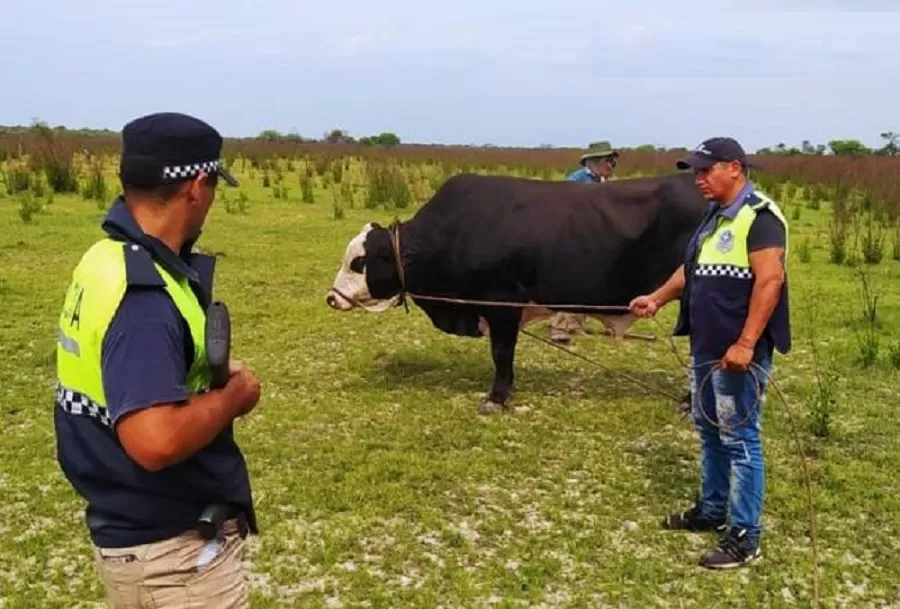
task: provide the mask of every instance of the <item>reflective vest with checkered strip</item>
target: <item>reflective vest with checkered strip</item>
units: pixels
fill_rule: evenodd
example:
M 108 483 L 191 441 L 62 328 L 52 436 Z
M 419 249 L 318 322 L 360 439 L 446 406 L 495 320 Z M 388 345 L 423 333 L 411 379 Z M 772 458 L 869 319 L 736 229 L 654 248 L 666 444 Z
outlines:
M 788 224 L 777 204 L 757 191 L 753 195 L 756 200 L 743 205 L 733 220 L 722 216 L 717 217 L 718 225 L 712 233 L 705 239 L 700 248 L 695 274 L 700 276 L 709 275 L 722 275 L 749 279 L 753 278 L 747 246 L 747 239 L 758 210 L 765 208 L 772 212 L 785 228 L 785 258 L 787 254 L 787 238 Z
M 128 284 L 125 248 L 137 248 L 141 246 L 105 238 L 94 244 L 82 257 L 73 272 L 58 323 L 56 352 L 57 374 L 57 405 L 71 414 L 94 417 L 104 424 L 110 425 L 102 374 L 102 348 L 104 337 L 126 291 Z M 175 278 L 161 265 L 154 261 L 154 266 L 165 284 L 164 288 L 189 327 L 194 347 L 194 356 L 188 372 L 186 385 L 190 392 L 196 393 L 208 388 L 210 376 L 205 349 L 205 312 L 186 278 Z
M 757 190 L 750 195 L 733 219 L 719 214 L 716 218 L 717 225 L 700 243 L 696 261 L 692 266 L 692 272 L 690 301 L 692 342 L 699 351 L 719 356 L 740 337 L 748 312 L 754 277 L 747 242 L 750 230 L 758 212 L 764 208 L 769 210 L 783 225 L 785 232 L 785 265 L 788 251 L 788 223 L 777 204 Z M 787 278 L 780 299 L 766 329 L 766 333 L 779 351 L 785 354 L 790 348 L 790 335 L 787 298 Z

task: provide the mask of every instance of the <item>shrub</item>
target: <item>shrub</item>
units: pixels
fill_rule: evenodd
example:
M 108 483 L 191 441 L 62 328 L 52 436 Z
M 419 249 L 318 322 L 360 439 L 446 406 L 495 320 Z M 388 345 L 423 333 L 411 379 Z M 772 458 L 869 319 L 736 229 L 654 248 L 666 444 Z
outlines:
M 311 204 L 314 203 L 314 197 L 313 178 L 307 174 L 302 174 L 300 177 L 301 197 L 303 202 Z
M 884 250 L 885 232 L 881 221 L 876 219 L 874 213 L 868 211 L 865 225 L 865 229 L 862 235 L 862 252 L 864 262 L 868 264 L 879 264 L 883 258 Z
M 106 181 L 103 174 L 103 168 L 101 163 L 95 162 L 92 166 L 87 180 L 82 190 L 82 195 L 85 199 L 90 200 L 105 201 L 108 197 L 108 189 Z
M 859 361 L 864 368 L 872 366 L 877 360 L 880 344 L 880 338 L 878 333 L 877 302 L 879 296 L 871 283 L 868 273 L 862 270 L 859 274 L 860 282 L 860 291 L 863 307 L 863 329 L 857 332 L 857 341 L 860 357 Z
M 41 176 L 35 176 L 27 167 L 15 166 L 4 173 L 4 180 L 6 184 L 6 191 L 8 195 L 13 196 L 32 189 L 32 182 Z
M 810 239 L 806 238 L 797 246 L 797 253 L 799 260 L 803 263 L 809 263 L 811 259 L 811 250 L 809 240 Z
M 841 264 L 845 262 L 847 255 L 846 243 L 849 229 L 849 224 L 846 219 L 840 216 L 833 216 L 830 222 L 829 227 L 830 262 L 834 264 Z
M 374 208 L 381 206 L 402 209 L 410 205 L 412 197 L 402 169 L 393 164 L 383 163 L 369 163 L 367 167 L 368 186 L 365 207 Z
M 34 216 L 41 212 L 43 208 L 42 202 L 37 198 L 33 194 L 31 191 L 26 191 L 20 195 L 19 202 L 19 207 L 18 211 L 20 218 L 24 223 L 29 224 L 33 222 Z

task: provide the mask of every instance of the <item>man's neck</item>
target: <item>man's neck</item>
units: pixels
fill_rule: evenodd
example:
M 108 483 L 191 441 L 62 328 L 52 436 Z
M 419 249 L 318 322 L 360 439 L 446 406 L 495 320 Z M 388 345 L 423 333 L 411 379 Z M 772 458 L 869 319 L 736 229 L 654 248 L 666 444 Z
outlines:
M 144 233 L 159 240 L 177 255 L 181 250 L 185 242 L 182 232 L 174 224 L 165 211 L 155 204 L 151 202 L 137 204 L 133 203 L 127 204 L 134 219 Z
M 737 200 L 741 192 L 747 185 L 747 180 L 740 180 L 726 196 L 722 200 L 718 201 L 720 207 L 726 208 L 738 202 Z

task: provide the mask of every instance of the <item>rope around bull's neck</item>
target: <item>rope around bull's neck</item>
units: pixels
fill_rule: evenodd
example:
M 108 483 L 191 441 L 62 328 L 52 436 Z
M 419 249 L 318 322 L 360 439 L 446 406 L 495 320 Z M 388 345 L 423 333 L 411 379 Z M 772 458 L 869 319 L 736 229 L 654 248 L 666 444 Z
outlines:
M 401 223 L 399 218 L 395 218 L 393 222 L 389 225 L 390 242 L 392 251 L 392 257 L 394 260 L 400 285 L 399 300 L 399 304 L 403 305 L 407 313 L 409 312 L 408 304 L 406 300 L 406 289 L 405 268 L 402 258 L 402 253 L 400 245 L 400 229 Z
M 584 310 L 628 311 L 629 307 L 620 305 L 616 306 L 554 304 L 550 305 L 527 302 L 474 300 L 416 294 L 407 291 L 405 273 L 400 242 L 400 220 L 396 217 L 389 227 L 391 248 L 397 269 L 400 284 L 399 301 L 408 313 L 409 309 L 406 297 L 424 300 L 442 301 L 448 303 L 520 308 L 531 307 L 546 308 L 550 306 L 558 308 L 572 308 Z M 820 579 L 817 543 L 816 515 L 812 494 L 812 482 L 807 462 L 807 458 L 802 446 L 791 408 L 784 394 L 773 377 L 769 375 L 768 382 L 773 388 L 785 407 L 798 450 L 805 478 L 810 518 L 810 535 L 813 564 L 813 607 L 820 607 Z M 611 368 L 560 345 L 556 344 L 522 328 L 521 332 L 539 341 L 560 349 L 571 355 L 626 379 L 652 393 L 656 393 L 671 398 L 680 399 L 680 397 L 648 385 L 620 371 Z M 757 389 L 757 399 L 744 418 L 737 425 L 725 426 L 711 419 L 702 406 L 698 409 L 707 422 L 721 430 L 740 427 L 747 423 L 754 409 L 758 407 L 762 399 L 761 383 L 758 374 L 754 372 L 754 367 L 762 371 L 758 364 L 752 361 L 749 370 L 754 379 Z M 715 371 L 722 368 L 720 362 L 716 361 L 705 362 L 688 366 L 680 356 L 670 334 L 669 343 L 674 355 L 683 369 L 710 367 L 697 386 L 697 392 L 702 394 L 702 390 Z M 652 318 L 659 328 L 662 334 L 667 334 L 658 319 Z

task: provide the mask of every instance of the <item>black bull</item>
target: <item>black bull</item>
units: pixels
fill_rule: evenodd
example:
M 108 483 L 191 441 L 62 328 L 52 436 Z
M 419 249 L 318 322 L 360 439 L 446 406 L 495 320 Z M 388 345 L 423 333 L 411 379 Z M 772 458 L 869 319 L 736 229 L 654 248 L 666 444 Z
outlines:
M 601 184 L 532 180 L 512 177 L 463 174 L 449 178 L 412 218 L 393 227 L 399 234 L 375 224 L 365 237 L 362 270 L 371 299 L 400 301 L 404 292 L 467 300 L 615 306 L 627 305 L 633 297 L 653 291 L 670 277 L 680 264 L 687 244 L 707 206 L 689 174 L 617 180 Z M 533 309 L 450 303 L 412 298 L 437 328 L 451 335 L 482 338 L 486 321 L 496 376 L 482 411 L 491 411 L 507 405 L 514 383 L 514 356 L 520 328 L 534 317 Z M 635 320 L 622 311 L 603 313 L 604 317 L 622 316 L 626 327 Z M 331 306 L 347 295 L 333 289 L 326 298 Z M 548 307 L 555 310 L 596 314 L 596 310 Z M 403 266 L 399 267 L 396 253 L 398 249 Z

